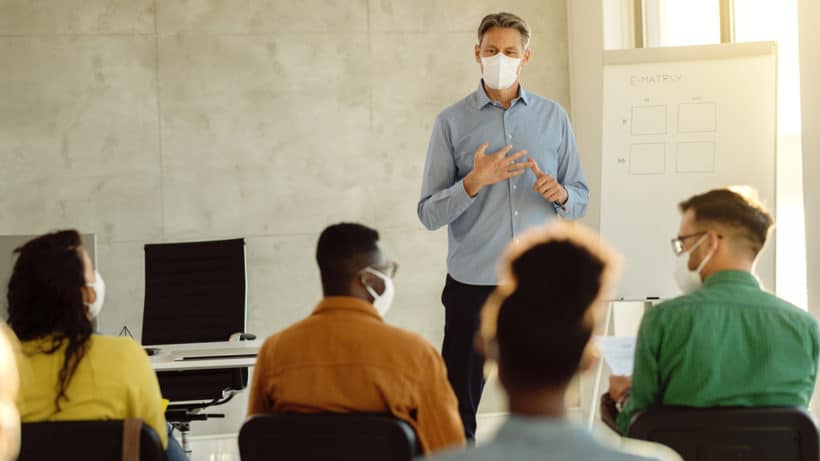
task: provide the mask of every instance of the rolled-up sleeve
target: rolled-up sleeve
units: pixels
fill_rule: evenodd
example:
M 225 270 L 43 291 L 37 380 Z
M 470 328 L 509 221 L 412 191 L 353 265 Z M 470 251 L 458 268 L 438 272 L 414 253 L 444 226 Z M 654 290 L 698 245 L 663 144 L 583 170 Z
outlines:
M 447 125 L 440 114 L 435 121 L 428 149 L 424 172 L 421 195 L 417 209 L 419 219 L 426 228 L 433 230 L 449 224 L 458 218 L 475 200 L 467 194 L 462 180 L 457 179 L 457 170 L 453 154 L 453 150 Z
M 572 128 L 566 113 L 562 108 L 562 140 L 559 150 L 557 177 L 558 182 L 563 185 L 568 194 L 568 199 L 563 207 L 555 207 L 558 214 L 564 218 L 571 219 L 579 219 L 585 215 L 589 201 L 589 190 L 583 172 Z

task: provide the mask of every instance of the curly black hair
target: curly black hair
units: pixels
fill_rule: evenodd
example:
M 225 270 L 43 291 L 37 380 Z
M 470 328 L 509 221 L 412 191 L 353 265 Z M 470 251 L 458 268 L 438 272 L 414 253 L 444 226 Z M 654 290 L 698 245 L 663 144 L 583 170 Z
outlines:
M 555 239 L 533 245 L 511 262 L 511 270 L 516 279 L 515 289 L 501 304 L 497 322 L 497 336 L 499 352 L 507 372 L 507 379 L 518 388 L 536 388 L 568 382 L 577 370 L 586 346 L 593 332 L 594 322 L 589 321 L 588 312 L 598 297 L 603 285 L 603 276 L 609 263 L 602 254 L 598 254 L 575 241 Z
M 56 410 L 60 412 L 60 399 L 67 399 L 66 390 L 79 363 L 85 354 L 93 328 L 83 297 L 82 288 L 86 285 L 84 265 L 80 251 L 82 243 L 79 233 L 75 230 L 63 230 L 37 237 L 15 250 L 17 257 L 9 282 L 7 296 L 9 325 L 20 340 L 25 341 L 41 338 L 51 338 L 51 345 L 41 352 L 53 354 L 66 345 L 64 362 L 58 376 L 58 393 L 55 399 Z

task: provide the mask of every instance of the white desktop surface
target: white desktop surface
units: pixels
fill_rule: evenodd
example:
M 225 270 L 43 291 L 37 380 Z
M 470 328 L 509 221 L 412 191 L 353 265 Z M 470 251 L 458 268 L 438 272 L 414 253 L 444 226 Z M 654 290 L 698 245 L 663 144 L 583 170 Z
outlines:
M 154 371 L 174 371 L 234 368 L 255 366 L 256 356 L 263 342 L 259 340 L 239 341 L 159 345 L 143 346 L 158 350 L 158 354 L 149 357 Z

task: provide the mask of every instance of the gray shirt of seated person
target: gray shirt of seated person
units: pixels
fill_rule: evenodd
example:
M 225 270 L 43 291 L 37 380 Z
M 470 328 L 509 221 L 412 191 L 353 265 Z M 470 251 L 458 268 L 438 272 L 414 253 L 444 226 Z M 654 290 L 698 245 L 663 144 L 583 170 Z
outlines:
M 632 455 L 607 446 L 584 427 L 565 419 L 553 419 L 529 417 L 513 415 L 504 423 L 493 440 L 486 445 L 469 448 L 463 451 L 448 451 L 434 457 L 434 461 L 536 461 L 592 461 L 596 460 L 617 461 L 647 461 L 655 459 Z

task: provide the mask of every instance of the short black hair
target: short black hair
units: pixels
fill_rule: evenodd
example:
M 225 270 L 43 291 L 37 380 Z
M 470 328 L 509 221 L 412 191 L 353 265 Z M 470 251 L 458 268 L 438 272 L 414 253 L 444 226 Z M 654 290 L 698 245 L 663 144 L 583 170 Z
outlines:
M 496 336 L 499 358 L 503 366 L 504 378 L 508 384 L 517 389 L 536 389 L 558 385 L 568 382 L 578 369 L 585 349 L 591 337 L 595 323 L 587 313 L 598 299 L 602 290 L 608 263 L 606 255 L 571 239 L 555 239 L 534 244 L 510 262 L 509 270 L 514 280 L 514 288 L 501 303 L 498 314 Z
M 380 236 L 376 230 L 357 223 L 340 223 L 327 227 L 321 234 L 317 245 L 316 259 L 319 266 L 324 296 L 348 295 L 351 282 L 362 269 L 374 263 L 380 250 L 377 244 Z

